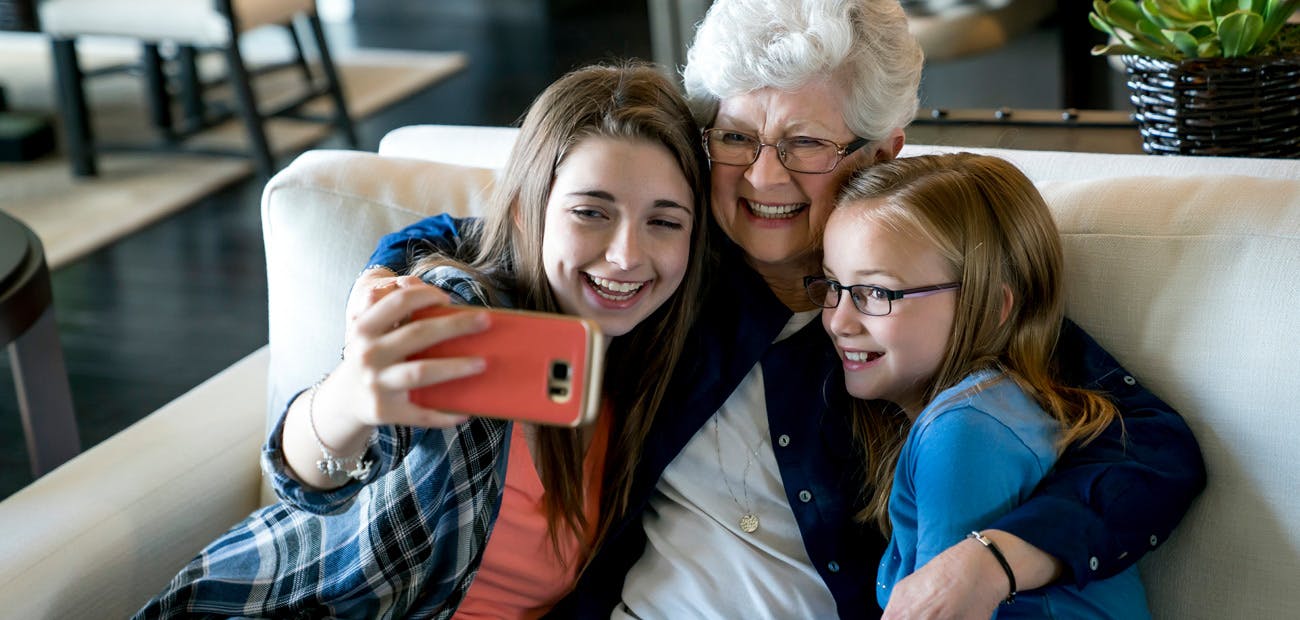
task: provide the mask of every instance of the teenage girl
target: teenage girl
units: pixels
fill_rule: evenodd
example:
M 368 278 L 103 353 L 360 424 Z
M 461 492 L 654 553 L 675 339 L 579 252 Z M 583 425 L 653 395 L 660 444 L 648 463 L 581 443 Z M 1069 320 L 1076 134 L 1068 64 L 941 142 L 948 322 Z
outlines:
M 361 294 L 364 306 L 350 323 L 343 361 L 324 380 L 296 397 L 267 440 L 263 462 L 282 501 L 259 511 L 203 550 L 139 616 L 162 617 L 199 613 L 244 616 L 530 618 L 542 615 L 569 590 L 613 521 L 622 516 L 640 450 L 690 327 L 703 263 L 707 170 L 698 131 L 675 84 L 652 66 L 582 68 L 553 83 L 531 106 L 485 217 L 460 227 L 477 252 L 466 256 L 431 255 L 403 277 Z M 484 418 L 461 418 L 411 404 L 408 392 L 482 371 L 481 358 L 406 360 L 439 341 L 491 328 L 484 313 L 408 321 L 415 309 L 447 303 L 497 305 L 580 316 L 597 322 L 606 338 L 605 407 L 597 423 L 582 429 L 551 428 Z

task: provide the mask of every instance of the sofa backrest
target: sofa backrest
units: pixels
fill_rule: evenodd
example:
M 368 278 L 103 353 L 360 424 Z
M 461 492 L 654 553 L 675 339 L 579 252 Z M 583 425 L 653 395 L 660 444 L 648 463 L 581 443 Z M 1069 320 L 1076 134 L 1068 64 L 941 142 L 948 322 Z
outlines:
M 1300 608 L 1300 526 L 1300 465 L 1290 454 L 1300 442 L 1300 426 L 1288 405 L 1300 391 L 1300 331 L 1293 326 L 1300 309 L 1300 165 L 1284 161 L 1108 155 L 965 149 L 999 155 L 1016 163 L 1039 186 L 1056 216 L 1067 249 L 1067 314 L 1101 342 L 1138 379 L 1184 414 L 1201 444 L 1210 482 L 1178 529 L 1140 564 L 1156 618 L 1290 617 Z M 400 129 L 384 139 L 383 155 L 346 152 L 310 152 L 301 157 L 269 183 L 263 203 L 270 291 L 271 337 L 270 416 L 278 415 L 288 398 L 336 364 L 342 339 L 343 308 L 350 285 L 379 236 L 426 214 L 447 211 L 464 214 L 478 211 L 493 172 L 391 155 L 455 162 L 456 153 L 472 152 L 475 163 L 499 167 L 510 143 L 508 130 L 493 129 L 476 141 L 472 129 L 426 127 Z M 951 149 L 908 146 L 903 156 Z
M 1067 256 L 1067 313 L 1117 357 L 1132 374 L 1184 415 L 1200 443 L 1208 473 L 1208 486 L 1169 541 L 1141 563 L 1152 606 L 1163 618 L 1292 617 L 1300 610 L 1300 494 L 1300 466 L 1292 454 L 1300 433 L 1294 407 L 1300 388 L 1300 256 L 1300 181 L 1220 176 L 1192 178 L 1138 177 L 1040 184 L 1062 230 Z

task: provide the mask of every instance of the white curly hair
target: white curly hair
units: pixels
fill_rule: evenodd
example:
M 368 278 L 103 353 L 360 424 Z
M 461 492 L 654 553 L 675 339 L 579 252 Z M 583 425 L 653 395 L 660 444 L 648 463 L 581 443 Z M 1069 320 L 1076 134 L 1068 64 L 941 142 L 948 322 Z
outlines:
M 721 99 L 768 87 L 791 92 L 815 80 L 828 80 L 841 86 L 846 97 L 842 104 L 846 125 L 858 136 L 875 141 L 910 123 L 919 105 L 918 90 L 925 55 L 908 29 L 907 18 L 898 0 L 717 0 L 697 28 L 683 74 L 687 96 L 697 121 L 704 127 L 712 126 Z

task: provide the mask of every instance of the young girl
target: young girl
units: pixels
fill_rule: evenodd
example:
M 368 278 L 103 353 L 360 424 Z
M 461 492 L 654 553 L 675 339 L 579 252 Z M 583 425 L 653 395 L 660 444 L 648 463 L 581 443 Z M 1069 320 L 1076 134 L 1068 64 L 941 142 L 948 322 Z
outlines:
M 691 323 L 704 255 L 706 169 L 697 130 L 674 84 L 651 66 L 581 68 L 552 84 L 531 107 L 484 219 L 461 230 L 479 250 L 474 256 L 430 256 L 412 270 L 427 283 L 409 275 L 365 295 L 368 303 L 351 322 L 343 360 L 331 375 L 296 398 L 268 440 L 263 459 L 282 501 L 256 513 L 204 550 L 139 616 L 162 617 L 196 612 L 239 616 L 540 617 L 571 588 L 591 551 L 625 509 L 635 463 Z M 405 318 L 418 308 L 450 302 L 495 305 L 576 315 L 596 321 L 608 339 L 603 392 L 607 404 L 597 423 L 582 429 L 560 429 L 481 418 L 461 419 L 409 403 L 408 391 L 482 371 L 478 359 L 405 360 L 441 340 L 491 328 L 482 312 L 408 322 Z
M 986 155 L 956 154 L 899 159 L 861 170 L 846 183 L 824 233 L 824 277 L 805 278 L 807 293 L 823 309 L 823 324 L 840 355 L 848 393 L 864 401 L 854 423 L 869 456 L 867 477 L 875 492 L 858 519 L 875 522 L 891 538 L 878 570 L 877 599 L 886 607 L 895 584 L 968 535 L 988 547 L 1007 573 L 1010 595 L 995 615 L 1002 617 L 1140 618 L 1148 615 L 1136 567 L 1083 588 L 1063 584 L 1017 595 L 1014 574 L 994 542 L 975 531 L 1025 500 L 1068 444 L 1090 442 L 1118 414 L 1102 395 L 1061 384 L 1048 364 L 1063 321 L 1062 252 L 1059 236 L 1046 205 L 1031 182 L 1010 163 Z

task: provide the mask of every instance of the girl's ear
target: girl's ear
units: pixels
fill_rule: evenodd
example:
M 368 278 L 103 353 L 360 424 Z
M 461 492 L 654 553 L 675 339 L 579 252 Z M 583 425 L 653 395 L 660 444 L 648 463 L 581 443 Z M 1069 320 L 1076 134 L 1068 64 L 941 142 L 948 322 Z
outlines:
M 1007 284 L 1003 283 L 1001 286 L 1002 292 L 1002 302 L 1000 312 L 999 327 L 1007 320 L 1015 302 L 1013 292 Z
M 511 205 L 510 209 L 511 213 L 511 219 L 517 235 L 521 238 L 524 231 L 524 224 L 523 226 L 521 211 L 518 200 L 515 200 Z

